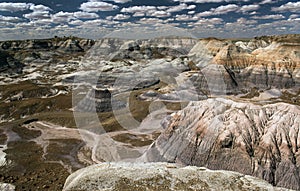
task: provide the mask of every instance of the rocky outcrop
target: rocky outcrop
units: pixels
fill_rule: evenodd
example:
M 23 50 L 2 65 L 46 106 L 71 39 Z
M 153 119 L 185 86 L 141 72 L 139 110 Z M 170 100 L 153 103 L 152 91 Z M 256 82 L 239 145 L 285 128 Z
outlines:
M 103 164 L 94 165 L 77 171 L 69 176 L 64 185 L 64 191 L 77 190 L 103 190 L 112 191 L 135 190 L 139 191 L 146 190 L 163 190 L 167 191 L 180 190 L 218 190 L 221 188 L 224 190 L 275 190 L 287 190 L 285 189 L 274 187 L 266 182 L 257 178 L 230 171 L 214 171 L 201 167 L 194 167 L 190 166 L 184 167 L 176 164 L 160 163 L 101 163 Z
M 18 73 L 21 73 L 24 65 L 13 57 L 11 54 L 5 51 L 1 51 L 0 49 L 0 72 Z
M 207 39 L 203 39 L 199 41 L 195 45 L 190 51 L 188 54 L 188 55 L 196 66 L 199 68 L 201 68 L 207 65 L 208 64 L 210 64 L 213 58 L 222 48 L 230 43 L 230 42 L 213 38 L 209 38 Z
M 203 72 L 203 70 L 210 70 L 209 67 L 215 68 L 219 68 L 218 75 L 224 78 L 223 83 L 225 83 L 227 87 L 225 94 L 238 93 L 248 91 L 253 88 L 263 89 L 274 88 L 286 88 L 299 87 L 300 83 L 300 53 L 299 49 L 300 45 L 299 41 L 300 37 L 299 35 L 290 35 L 284 36 L 257 38 L 253 39 L 248 42 L 241 42 L 241 41 L 234 43 L 232 41 L 216 39 L 213 38 L 200 40 L 192 49 L 189 53 L 189 56 L 195 66 Z M 205 76 L 211 76 L 216 74 L 207 72 Z M 212 91 L 220 92 L 221 90 L 216 89 Z M 213 67 L 210 65 L 220 65 Z M 221 87 L 218 84 L 216 88 Z M 213 89 L 207 90 L 205 91 L 210 91 Z M 215 70 L 210 71 L 215 72 Z
M 281 103 L 262 106 L 219 99 L 200 102 L 193 102 L 187 107 L 188 102 L 206 99 L 211 96 L 230 94 L 229 98 L 262 104 L 286 101 L 295 105 L 300 103 L 299 80 L 299 35 L 292 38 L 271 38 L 267 37 L 237 42 L 212 38 L 199 40 L 190 38 L 162 38 L 135 40 L 127 40 L 107 38 L 96 41 L 71 37 L 40 40 L 9 41 L 0 43 L 1 62 L 4 72 L 20 68 L 17 63 L 24 63 L 23 73 L 19 75 L 0 75 L 1 90 L 0 95 L 1 104 L 0 117 L 3 127 L 11 129 L 12 137 L 21 137 L 10 140 L 7 159 L 11 163 L 1 170 L 3 183 L 13 181 L 17 189 L 24 186 L 24 191 L 44 186 L 40 178 L 53 180 L 53 184 L 45 184 L 49 189 L 58 190 L 62 179 L 61 174 L 66 174 L 62 169 L 73 170 L 94 162 L 113 161 L 133 161 L 147 151 L 141 160 L 148 161 L 166 161 L 203 166 L 213 169 L 232 170 L 262 178 L 275 185 L 299 189 L 299 107 Z M 187 190 L 194 181 L 202 185 L 202 181 L 187 173 L 189 177 L 184 180 L 188 183 L 181 190 Z M 149 145 L 158 137 L 163 130 L 160 124 L 161 119 L 173 112 L 186 107 L 185 109 L 166 118 L 162 123 L 166 130 L 162 134 L 148 150 Z M 235 183 L 242 181 L 243 174 L 234 179 L 226 177 L 233 189 L 238 190 Z M 154 182 L 160 187 L 158 179 L 176 184 L 172 179 L 176 180 L 176 175 L 165 175 L 169 179 L 156 178 Z M 218 179 L 214 182 L 204 182 L 212 188 L 219 187 L 223 179 Z M 25 148 L 32 154 L 20 157 Z M 28 173 L 20 174 L 14 169 L 22 169 Z M 176 171 L 176 174 L 184 175 L 186 171 Z M 129 181 L 129 188 L 135 190 L 130 185 L 136 185 Z M 41 169 L 44 172 L 29 173 Z M 28 179 L 33 180 L 27 184 L 23 184 Z M 137 172 L 148 172 L 140 169 Z M 50 165 L 56 163 L 57 168 Z M 161 191 L 167 189 L 158 187 Z M 248 184 L 243 181 L 242 186 Z
M 112 101 L 112 96 L 109 90 L 107 89 L 93 89 L 91 90 L 90 90 L 83 100 L 81 100 L 78 104 L 75 109 L 76 111 L 95 112 L 105 112 L 112 111 L 112 108 L 121 108 L 126 106 L 126 102 L 116 101 Z M 112 105 L 113 103 L 113 107 Z
M 54 50 L 59 49 L 63 51 L 70 52 L 76 52 L 86 50 L 91 47 L 94 43 L 94 41 L 93 40 L 77 38 L 78 37 L 65 37 L 61 38 L 59 37 L 55 37 L 57 38 L 47 39 L 38 39 L 26 40 L 10 41 L 6 41 L 0 42 L 0 49 L 9 51 L 13 51 L 22 50 L 22 51 L 29 50 Z
M 263 36 L 255 37 L 253 41 L 264 41 L 269 43 L 274 41 L 277 42 L 287 42 L 300 43 L 299 38 L 299 34 L 287 34 L 285 35 L 279 35 Z
M 50 39 L 38 39 L 26 40 L 6 41 L 0 42 L 0 72 L 3 72 L 11 74 L 22 74 L 23 69 L 26 65 L 30 65 L 34 63 L 39 63 L 39 65 L 46 63 L 52 63 L 54 66 L 60 62 L 65 63 L 72 58 L 73 59 L 83 54 L 94 45 L 94 40 L 77 38 L 78 37 L 65 37 L 63 38 L 57 37 Z M 27 67 L 31 68 L 32 71 L 32 67 Z
M 203 166 L 213 169 L 231 170 L 261 178 L 277 186 L 295 189 L 300 189 L 300 177 L 299 164 L 300 159 L 299 144 L 300 135 L 299 131 L 300 125 L 300 107 L 282 103 L 266 105 L 262 106 L 249 103 L 241 103 L 219 98 L 198 102 L 191 102 L 186 108 L 171 115 L 165 119 L 162 123 L 165 130 L 151 146 L 141 159 L 148 162 L 161 161 L 174 162 L 189 165 Z
M 196 44 L 197 40 L 192 38 L 166 37 L 166 38 L 143 39 L 139 40 L 128 40 L 113 38 L 108 38 L 100 39 L 96 42 L 94 47 L 89 52 L 85 57 L 90 58 L 97 56 L 99 58 L 103 58 L 107 60 L 115 61 L 126 60 L 138 60 L 153 59 L 169 57 L 177 57 L 181 55 L 186 55 L 195 44 Z
M 120 74 L 118 80 L 116 75 L 111 74 L 111 76 L 107 76 L 103 74 L 99 76 L 96 82 L 98 87 L 97 89 L 92 88 L 88 91 L 86 96 L 77 103 L 74 103 L 76 106 L 75 110 L 85 112 L 106 112 L 111 111 L 114 109 L 118 109 L 123 108 L 127 106 L 127 101 L 121 98 L 118 98 L 120 93 L 125 92 L 129 92 L 135 90 L 144 89 L 159 83 L 160 79 L 154 76 L 150 76 L 128 73 Z M 113 86 L 114 90 L 108 90 L 107 88 L 103 88 L 103 83 L 107 86 Z M 75 82 L 81 82 L 75 76 L 75 80 L 71 78 Z

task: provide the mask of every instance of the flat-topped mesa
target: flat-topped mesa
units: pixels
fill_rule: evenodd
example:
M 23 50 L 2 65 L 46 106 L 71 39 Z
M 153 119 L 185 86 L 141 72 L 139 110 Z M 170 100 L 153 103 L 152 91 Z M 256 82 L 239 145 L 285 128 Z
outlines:
M 71 52 L 81 52 L 81 51 L 89 49 L 94 43 L 94 41 L 89 39 L 83 39 L 75 37 L 55 37 L 57 38 L 45 39 L 40 39 L 24 40 L 8 41 L 4 41 L 0 42 L 0 49 L 10 51 L 10 50 L 14 51 L 19 50 L 25 51 L 26 50 L 55 50 L 57 49 L 62 51 Z
M 196 44 L 197 40 L 192 38 L 178 37 L 164 37 L 166 38 L 143 39 L 133 40 L 113 38 L 105 38 L 97 40 L 93 47 L 86 56 L 86 58 L 93 60 L 101 58 L 113 61 L 124 60 L 143 60 L 159 58 L 170 57 L 177 57 L 181 55 L 186 55 L 195 44 Z
M 162 123 L 165 130 L 151 146 L 141 159 L 142 161 L 153 162 L 163 161 L 181 163 L 188 165 L 204 166 L 213 169 L 230 170 L 259 177 L 277 186 L 300 190 L 299 167 L 300 155 L 299 150 L 300 107 L 282 103 L 272 104 L 263 106 L 246 103 L 241 103 L 219 98 L 198 102 L 191 102 L 186 108 L 171 115 L 165 119 Z

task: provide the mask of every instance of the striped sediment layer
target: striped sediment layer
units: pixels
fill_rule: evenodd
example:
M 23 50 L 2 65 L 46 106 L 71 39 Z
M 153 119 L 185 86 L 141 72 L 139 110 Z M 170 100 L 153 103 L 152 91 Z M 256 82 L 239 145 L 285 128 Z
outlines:
M 244 102 L 237 102 L 221 98 L 217 98 L 196 102 L 192 102 L 185 108 L 165 118 L 162 124 L 165 130 L 151 146 L 141 159 L 142 161 L 153 162 L 174 162 L 189 165 L 203 166 L 213 169 L 231 170 L 261 178 L 269 182 L 274 185 L 300 190 L 299 167 L 300 156 L 299 149 L 299 143 L 300 135 L 299 131 L 300 123 L 300 110 L 298 106 L 282 103 L 271 104 L 262 106 Z
M 126 105 L 126 103 L 119 100 L 113 99 L 112 100 L 112 95 L 110 91 L 107 89 L 91 89 L 87 94 L 78 104 L 75 108 L 76 111 L 91 112 L 107 112 L 112 111 L 112 108 L 116 109 L 127 106 Z
M 200 40 L 189 53 L 189 55 L 194 65 L 196 65 L 200 71 L 196 75 L 200 76 L 196 79 L 201 82 L 201 78 L 206 81 L 211 76 L 223 78 L 222 83 L 225 83 L 226 90 L 224 94 L 239 93 L 244 90 L 247 91 L 254 87 L 260 89 L 277 88 L 282 89 L 295 87 L 299 89 L 300 81 L 300 35 L 288 35 L 281 38 L 269 37 L 252 39 L 248 42 L 244 41 L 240 41 L 236 42 L 228 40 L 213 39 L 208 39 Z M 222 92 L 222 90 L 217 88 L 224 87 L 215 80 L 215 83 L 208 89 L 206 91 Z M 289 40 L 291 37 L 293 41 Z

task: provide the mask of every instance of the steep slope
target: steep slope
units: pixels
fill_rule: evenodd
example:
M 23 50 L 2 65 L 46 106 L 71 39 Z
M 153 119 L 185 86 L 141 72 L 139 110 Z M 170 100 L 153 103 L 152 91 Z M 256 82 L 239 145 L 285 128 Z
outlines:
M 126 40 L 111 38 L 100 39 L 95 41 L 73 37 L 33 40 L 0 42 L 0 60 L 2 65 L 0 79 L 0 121 L 4 132 L 0 132 L 0 140 L 7 153 L 7 161 L 12 161 L 17 166 L 7 166 L 8 170 L 2 169 L 0 173 L 1 183 L 14 181 L 17 190 L 24 186 L 25 190 L 46 186 L 53 190 L 59 190 L 69 169 L 75 169 L 94 162 L 105 161 L 134 160 L 141 155 L 163 130 L 159 123 L 161 119 L 173 112 L 183 108 L 191 101 L 203 100 L 209 97 L 229 95 L 232 100 L 243 100 L 245 104 L 221 99 L 192 103 L 185 109 L 169 117 L 162 123 L 166 130 L 142 158 L 146 161 L 166 161 L 205 166 L 214 169 L 233 170 L 263 178 L 273 184 L 291 188 L 299 189 L 299 156 L 298 147 L 299 111 L 298 107 L 278 102 L 285 101 L 291 104 L 300 105 L 299 35 L 285 35 L 287 36 L 261 37 L 241 41 L 210 38 L 201 40 L 181 37 L 175 37 L 135 40 Z M 94 138 L 80 136 L 79 131 L 84 131 L 88 136 L 97 131 L 98 123 L 104 126 L 100 130 L 101 135 Z M 24 174 L 13 169 L 23 169 L 33 174 Z M 247 102 L 259 104 L 278 103 L 273 105 L 259 106 Z M 45 185 L 40 177 L 53 182 Z M 76 112 L 83 114 L 77 116 L 77 124 L 73 117 Z M 89 120 L 90 115 L 95 113 L 95 120 Z M 14 75 L 7 75 L 11 70 Z M 81 157 L 79 164 L 76 157 Z M 15 71 L 23 71 L 16 75 Z M 104 139 L 104 135 L 110 139 Z
M 225 99 L 217 98 L 199 102 L 192 102 L 184 109 L 173 114 L 165 119 L 162 123 L 165 130 L 155 142 L 150 146 L 148 150 L 141 159 L 145 161 L 164 161 L 182 163 L 188 165 L 204 166 L 213 169 L 233 170 L 244 174 L 253 175 L 266 180 L 274 185 L 295 189 L 300 189 L 300 180 L 299 167 L 300 163 L 299 143 L 300 135 L 299 131 L 300 125 L 300 107 L 282 103 L 261 106 L 248 103 L 241 103 L 232 101 Z
M 300 82 L 300 42 L 299 44 L 300 35 L 288 35 L 286 36 L 268 37 L 252 39 L 248 42 L 244 42 L 240 41 L 235 43 L 233 41 L 216 39 L 213 38 L 200 40 L 191 50 L 189 54 L 192 63 L 198 68 L 200 76 L 204 76 L 200 73 L 207 69 L 206 77 L 219 75 L 219 76 L 224 78 L 223 80 L 226 85 L 226 90 L 223 94 L 239 93 L 244 92 L 249 92 L 252 88 L 256 88 L 264 90 L 270 88 L 290 88 L 295 87 L 299 88 Z M 209 68 L 219 68 L 218 74 L 214 73 L 217 71 Z M 217 88 L 222 86 L 219 84 L 214 87 Z M 206 91 L 212 91 L 212 89 L 204 89 Z M 220 92 L 220 90 L 216 89 L 215 92 Z

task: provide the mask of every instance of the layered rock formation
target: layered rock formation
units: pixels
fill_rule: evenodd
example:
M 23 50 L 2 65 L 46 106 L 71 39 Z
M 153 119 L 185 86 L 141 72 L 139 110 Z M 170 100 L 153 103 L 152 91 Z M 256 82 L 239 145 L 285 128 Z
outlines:
M 95 112 L 105 112 L 112 111 L 112 109 L 118 109 L 126 107 L 126 102 L 115 99 L 112 98 L 112 96 L 111 92 L 107 89 L 93 89 L 88 92 L 88 93 L 85 98 L 81 100 L 78 104 L 75 109 L 76 111 Z
M 57 38 L 47 39 L 26 40 L 12 41 L 6 41 L 0 42 L 0 49 L 5 50 L 11 50 L 15 51 L 20 50 L 39 50 L 43 49 L 50 50 L 55 50 L 57 49 L 68 52 L 76 52 L 86 50 L 93 46 L 94 42 L 93 40 L 86 39 L 82 39 L 75 37 L 65 37 L 61 38 L 59 37 L 55 37 Z
M 204 166 L 213 169 L 233 170 L 244 174 L 253 175 L 266 180 L 274 185 L 295 189 L 300 189 L 299 168 L 300 155 L 299 150 L 299 143 L 300 135 L 299 131 L 300 123 L 300 107 L 282 103 L 261 106 L 248 103 L 241 103 L 219 98 L 198 102 L 191 102 L 186 108 L 167 117 L 162 123 L 165 130 L 155 142 L 150 146 L 148 150 L 142 158 L 145 161 L 164 161 L 180 163 L 188 165 Z
M 8 160 L 16 163 L 17 170 L 24 161 L 23 169 L 36 171 L 24 163 L 37 164 L 36 159 L 41 159 L 36 168 L 40 168 L 40 164 L 47 164 L 45 168 L 53 172 L 59 172 L 68 165 L 68 169 L 75 169 L 94 162 L 105 161 L 134 160 L 141 155 L 163 130 L 159 123 L 167 115 L 183 108 L 191 101 L 197 101 L 219 96 L 234 100 L 216 99 L 200 102 L 192 102 L 183 110 L 173 114 L 161 122 L 165 130 L 140 160 L 147 161 L 164 161 L 203 166 L 213 169 L 232 170 L 265 179 L 272 184 L 289 188 L 299 189 L 299 109 L 296 105 L 300 105 L 299 74 L 299 34 L 273 37 L 261 37 L 249 40 L 229 40 L 210 38 L 201 40 L 181 37 L 175 37 L 135 40 L 127 40 L 110 38 L 100 39 L 96 41 L 71 37 L 40 40 L 32 40 L 0 42 L 0 70 L 5 74 L 0 76 L 0 121 L 5 123 L 2 128 L 10 128 L 21 140 L 10 140 L 8 157 L 17 156 Z M 29 174 L 17 174 L 16 187 L 23 186 L 26 178 L 35 180 L 42 187 L 38 179 Z M 19 157 L 20 151 L 27 149 L 33 145 L 43 151 L 32 150 L 31 155 Z M 47 159 L 58 162 L 56 171 L 49 167 Z M 77 150 L 81 155 L 82 165 L 76 167 Z M 58 190 L 56 186 L 61 179 L 55 179 L 49 189 Z M 221 178 L 214 182 L 204 182 L 214 188 L 213 184 L 220 185 Z M 27 181 L 24 189 L 32 189 L 33 182 Z M 9 176 L 1 176 L 4 182 L 10 182 Z M 173 175 L 161 175 L 169 179 L 178 177 Z M 33 129 L 24 127 L 31 127 L 32 120 L 37 122 Z M 15 170 L 8 171 L 11 177 L 15 177 Z M 49 172 L 44 170 L 42 174 L 48 179 Z M 192 178 L 192 180 L 202 184 L 201 180 Z M 185 173 L 185 170 L 179 169 L 175 172 Z M 234 178 L 238 183 L 244 178 Z M 159 169 L 165 168 L 158 165 L 152 164 Z M 188 184 L 181 189 L 192 188 Z M 98 131 L 99 123 L 104 127 Z M 147 170 L 137 168 L 145 174 Z M 229 178 L 234 189 L 236 185 Z M 245 182 L 237 185 L 246 186 Z M 123 169 L 122 165 L 117 169 Z
M 226 85 L 226 93 L 224 90 L 222 94 L 238 93 L 249 90 L 254 87 L 261 89 L 274 88 L 286 88 L 299 87 L 300 77 L 300 51 L 299 35 L 288 35 L 290 36 L 257 38 L 247 42 L 241 42 L 241 41 L 234 43 L 228 40 L 208 39 L 200 40 L 189 53 L 189 56 L 197 67 L 202 71 L 208 67 L 213 67 L 210 65 L 218 65 L 219 70 L 217 74 L 214 70 L 211 71 L 214 76 L 222 76 Z M 223 90 L 216 89 L 215 92 L 219 92 Z M 209 71 L 205 76 L 210 76 Z
M 106 38 L 98 40 L 95 44 L 93 48 L 86 56 L 86 58 L 98 57 L 113 61 L 132 60 L 136 60 L 153 59 L 169 57 L 177 57 L 181 55 L 186 55 L 195 44 L 196 44 L 197 40 L 192 38 L 169 37 L 165 38 L 159 38 L 139 40 L 129 40 L 110 38 Z
M 85 98 L 80 102 L 78 104 L 76 108 L 76 110 L 82 111 L 95 112 L 103 112 L 110 111 L 112 110 L 111 101 L 111 94 L 108 89 L 100 90 L 92 89 Z
M 190 167 L 184 167 L 175 164 L 161 163 L 104 163 L 102 164 L 94 165 L 77 171 L 69 176 L 64 185 L 64 191 L 75 190 L 103 190 L 112 191 L 135 190 L 139 191 L 146 190 L 163 190 L 167 191 L 184 190 L 197 190 L 201 191 L 212 190 L 218 190 L 222 187 L 222 190 L 275 190 L 285 190 L 287 189 L 277 188 L 260 179 L 234 172 L 226 171 L 214 171 L 203 168 L 188 166 Z
M 49 62 L 56 64 L 62 61 L 66 62 L 68 59 L 72 58 L 79 56 L 76 54 L 81 54 L 83 53 L 93 46 L 94 42 L 93 40 L 76 38 L 77 37 L 66 37 L 62 38 L 56 37 L 57 38 L 49 39 L 28 40 L 10 41 L 6 41 L 0 42 L 0 72 L 4 73 L 14 74 L 16 73 L 21 74 L 25 65 L 29 65 L 33 62 L 40 62 L 44 63 Z

